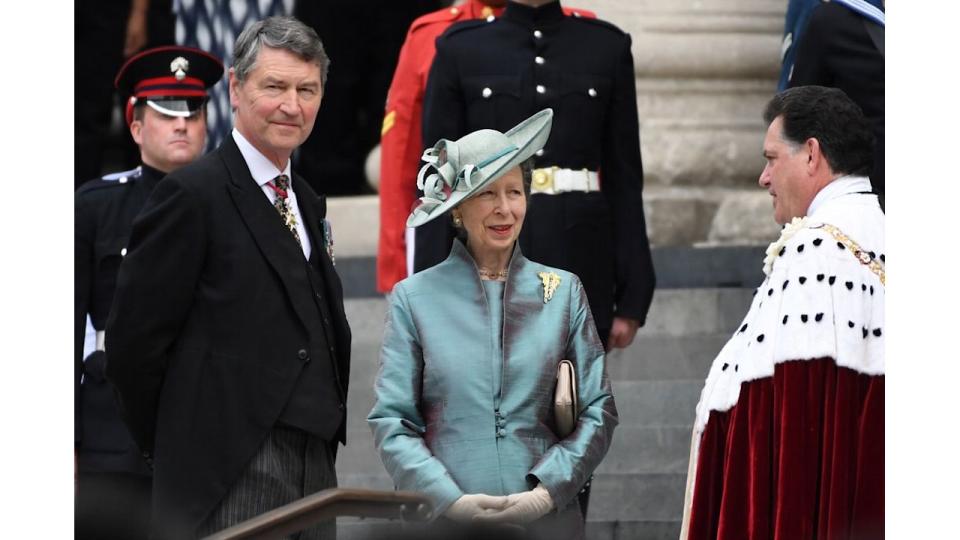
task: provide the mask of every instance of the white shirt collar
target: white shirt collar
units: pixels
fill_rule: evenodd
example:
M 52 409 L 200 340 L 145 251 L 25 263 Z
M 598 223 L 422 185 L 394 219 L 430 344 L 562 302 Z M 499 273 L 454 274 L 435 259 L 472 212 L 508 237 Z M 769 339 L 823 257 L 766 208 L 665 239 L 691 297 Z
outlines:
M 806 213 L 807 217 L 813 215 L 825 202 L 845 195 L 857 193 L 871 192 L 873 188 L 868 177 L 861 176 L 846 175 L 838 178 L 832 181 L 819 191 L 811 203 Z
M 283 171 L 279 171 L 275 165 L 258 150 L 235 128 L 232 131 L 232 135 L 244 159 L 253 178 L 257 183 L 261 187 L 275 178 L 281 173 L 286 175 L 290 180 L 290 184 L 292 187 L 292 180 L 290 160 L 288 159 L 285 167 Z

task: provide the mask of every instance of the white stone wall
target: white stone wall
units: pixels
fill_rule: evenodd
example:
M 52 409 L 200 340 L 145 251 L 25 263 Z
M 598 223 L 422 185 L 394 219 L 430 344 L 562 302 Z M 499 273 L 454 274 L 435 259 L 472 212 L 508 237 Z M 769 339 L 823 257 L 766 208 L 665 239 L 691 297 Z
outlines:
M 763 165 L 761 146 L 764 130 L 761 115 L 763 106 L 776 89 L 786 0 L 580 0 L 564 4 L 589 9 L 631 34 L 637 79 L 638 103 L 645 174 L 645 197 L 649 231 L 653 245 L 763 244 L 778 234 L 768 197 L 755 183 Z

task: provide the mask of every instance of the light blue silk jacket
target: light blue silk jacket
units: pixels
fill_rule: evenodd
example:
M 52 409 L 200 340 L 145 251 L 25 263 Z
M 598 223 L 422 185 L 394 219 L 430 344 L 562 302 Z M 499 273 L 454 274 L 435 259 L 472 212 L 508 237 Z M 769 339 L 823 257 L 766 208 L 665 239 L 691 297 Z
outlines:
M 432 499 L 438 516 L 463 494 L 480 493 L 500 495 L 526 491 L 542 483 L 556 504 L 559 521 L 574 527 L 570 536 L 582 536 L 582 524 L 575 496 L 608 451 L 618 416 L 605 366 L 605 357 L 581 283 L 576 275 L 529 261 L 516 246 L 508 268 L 503 300 L 502 361 L 498 367 L 494 358 L 494 336 L 488 304 L 474 260 L 461 242 L 456 240 L 450 255 L 443 263 L 398 282 L 390 296 L 373 409 L 367 418 L 384 465 L 399 489 L 422 492 Z M 554 433 L 553 402 L 558 362 L 569 358 L 575 365 L 580 406 L 577 430 L 562 440 Z M 546 302 L 540 272 L 555 272 L 561 279 L 551 299 Z M 502 368 L 500 394 L 496 393 L 494 371 Z

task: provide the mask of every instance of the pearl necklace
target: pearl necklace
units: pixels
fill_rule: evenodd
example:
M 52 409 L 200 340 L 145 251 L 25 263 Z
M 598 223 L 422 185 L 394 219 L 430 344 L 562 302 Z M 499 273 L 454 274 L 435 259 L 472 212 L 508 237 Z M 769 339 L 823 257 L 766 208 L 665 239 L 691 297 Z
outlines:
M 486 279 L 498 280 L 502 280 L 506 279 L 507 275 L 507 270 L 505 269 L 495 272 L 482 267 L 479 267 L 477 271 L 480 277 Z

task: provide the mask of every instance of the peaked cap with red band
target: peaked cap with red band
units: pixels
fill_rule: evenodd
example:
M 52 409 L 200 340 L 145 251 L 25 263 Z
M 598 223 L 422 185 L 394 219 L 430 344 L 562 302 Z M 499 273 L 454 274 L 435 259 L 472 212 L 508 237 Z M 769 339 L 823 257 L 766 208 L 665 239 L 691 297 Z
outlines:
M 225 66 L 219 59 L 204 51 L 190 47 L 174 46 L 163 46 L 143 51 L 128 59 L 116 75 L 115 86 L 126 99 L 125 117 L 128 125 L 133 121 L 133 107 L 138 103 L 145 102 L 160 112 L 172 116 L 189 116 L 204 106 L 208 95 L 206 91 L 222 78 Z

